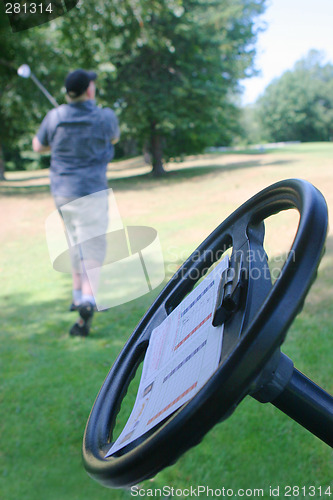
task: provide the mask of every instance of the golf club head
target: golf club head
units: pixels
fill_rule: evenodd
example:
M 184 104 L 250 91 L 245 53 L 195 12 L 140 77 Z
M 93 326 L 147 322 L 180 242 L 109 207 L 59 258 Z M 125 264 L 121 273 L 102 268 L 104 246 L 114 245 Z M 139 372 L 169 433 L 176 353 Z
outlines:
M 31 70 L 29 66 L 30 65 L 24 64 L 18 68 L 17 73 L 20 76 L 24 78 L 29 78 L 31 74 Z

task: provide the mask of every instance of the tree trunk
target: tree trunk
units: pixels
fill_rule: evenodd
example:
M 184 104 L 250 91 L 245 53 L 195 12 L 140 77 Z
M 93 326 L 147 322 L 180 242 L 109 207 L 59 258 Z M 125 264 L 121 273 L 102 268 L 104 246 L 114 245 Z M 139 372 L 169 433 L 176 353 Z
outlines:
M 163 156 L 162 137 L 158 133 L 155 128 L 155 124 L 152 125 L 151 142 L 152 165 L 153 167 L 153 175 L 157 177 L 165 175 L 166 173 L 163 166 Z
M 5 162 L 2 147 L 0 143 L 0 181 L 3 180 L 5 180 Z

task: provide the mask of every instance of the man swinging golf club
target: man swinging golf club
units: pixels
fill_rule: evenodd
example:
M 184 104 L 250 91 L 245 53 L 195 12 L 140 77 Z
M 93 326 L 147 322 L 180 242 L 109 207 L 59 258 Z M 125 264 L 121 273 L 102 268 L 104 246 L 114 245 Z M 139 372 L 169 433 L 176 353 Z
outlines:
M 106 171 L 108 162 L 113 158 L 114 152 L 113 144 L 119 140 L 119 130 L 117 117 L 110 108 L 98 108 L 95 103 L 95 87 L 96 73 L 79 69 L 68 74 L 65 81 L 67 103 L 55 108 L 48 112 L 33 140 L 33 150 L 37 152 L 51 151 L 50 180 L 51 190 L 56 206 L 64 220 L 70 249 L 73 284 L 73 301 L 70 309 L 79 311 L 79 318 L 69 331 L 72 336 L 88 336 L 95 305 L 93 289 L 86 273 L 87 269 L 99 269 L 104 259 L 106 250 L 106 234 L 108 222 L 107 184 Z M 97 228 L 101 237 L 95 238 Z M 94 279 L 98 281 L 98 271 Z

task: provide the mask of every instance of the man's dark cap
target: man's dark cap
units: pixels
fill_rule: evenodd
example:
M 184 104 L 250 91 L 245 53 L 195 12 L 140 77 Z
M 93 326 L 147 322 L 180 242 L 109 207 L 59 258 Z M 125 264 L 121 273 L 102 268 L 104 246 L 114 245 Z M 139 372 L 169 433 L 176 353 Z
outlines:
M 95 72 L 83 70 L 84 69 L 78 69 L 68 74 L 65 80 L 65 85 L 67 93 L 70 97 L 74 98 L 78 97 L 84 93 L 87 89 L 91 81 L 96 80 L 97 76 Z

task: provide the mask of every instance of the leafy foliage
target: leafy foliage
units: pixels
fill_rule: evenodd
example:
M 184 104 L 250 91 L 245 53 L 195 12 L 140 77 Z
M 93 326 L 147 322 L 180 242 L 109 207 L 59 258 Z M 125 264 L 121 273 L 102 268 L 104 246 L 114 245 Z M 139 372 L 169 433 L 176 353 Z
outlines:
M 257 102 L 257 112 L 264 134 L 264 138 L 269 141 L 330 141 L 333 137 L 333 64 L 322 64 L 322 53 L 312 50 L 306 57 L 295 64 L 293 70 L 285 72 L 281 77 L 268 86 L 264 94 Z
M 93 38 L 94 60 L 99 62 L 99 70 L 105 68 L 103 87 L 103 96 L 106 102 L 114 101 L 119 110 L 124 127 L 125 137 L 134 137 L 140 147 L 152 153 L 154 167 L 161 171 L 162 149 L 165 157 L 197 152 L 222 140 L 230 142 L 229 123 L 233 123 L 236 109 L 230 96 L 237 88 L 237 82 L 251 66 L 254 52 L 249 46 L 255 39 L 254 19 L 263 10 L 263 1 L 241 0 L 168 0 L 158 1 L 144 0 L 113 3 L 111 13 L 109 6 L 100 4 L 94 9 L 91 5 L 83 4 L 78 16 L 70 15 L 63 20 L 64 43 L 71 41 L 78 42 L 77 35 L 83 20 L 91 27 L 86 33 Z M 85 43 L 75 48 L 88 62 L 92 62 L 92 50 L 85 35 Z
M 31 150 L 31 139 L 36 129 L 48 110 L 50 105 L 30 79 L 21 79 L 17 74 L 17 68 L 24 63 L 29 64 L 39 78 L 56 98 L 61 99 L 61 87 L 63 79 L 63 74 L 66 70 L 63 65 L 60 51 L 56 49 L 57 43 L 57 33 L 49 28 L 44 27 L 13 34 L 5 30 L 0 31 L 0 44 L 1 48 L 0 61 L 0 119 L 1 123 L 0 134 L 0 158 L 2 148 L 6 157 L 13 159 L 17 158 L 20 165 L 20 156 L 18 151 Z
M 135 141 L 139 150 L 150 151 L 154 168 L 157 173 L 163 173 L 163 158 L 201 151 L 205 146 L 230 142 L 234 130 L 237 125 L 237 112 L 233 97 L 238 88 L 238 80 L 251 72 L 257 28 L 256 18 L 263 10 L 265 0 L 115 0 L 111 3 L 99 0 L 95 2 L 84 2 L 65 16 L 43 27 L 9 37 L 6 42 L 10 49 L 14 69 L 23 62 L 31 64 L 51 92 L 58 95 L 64 76 L 68 70 L 80 67 L 97 69 L 99 76 L 99 103 L 116 108 L 122 125 L 123 143 Z M 5 65 L 2 70 L 13 85 L 12 93 L 7 90 L 0 99 L 1 112 L 8 124 L 11 135 L 1 140 L 12 144 L 31 132 L 45 112 L 46 106 L 31 82 L 19 82 L 15 72 Z M 31 101 L 36 105 L 31 111 Z M 19 113 L 24 107 L 24 114 Z

